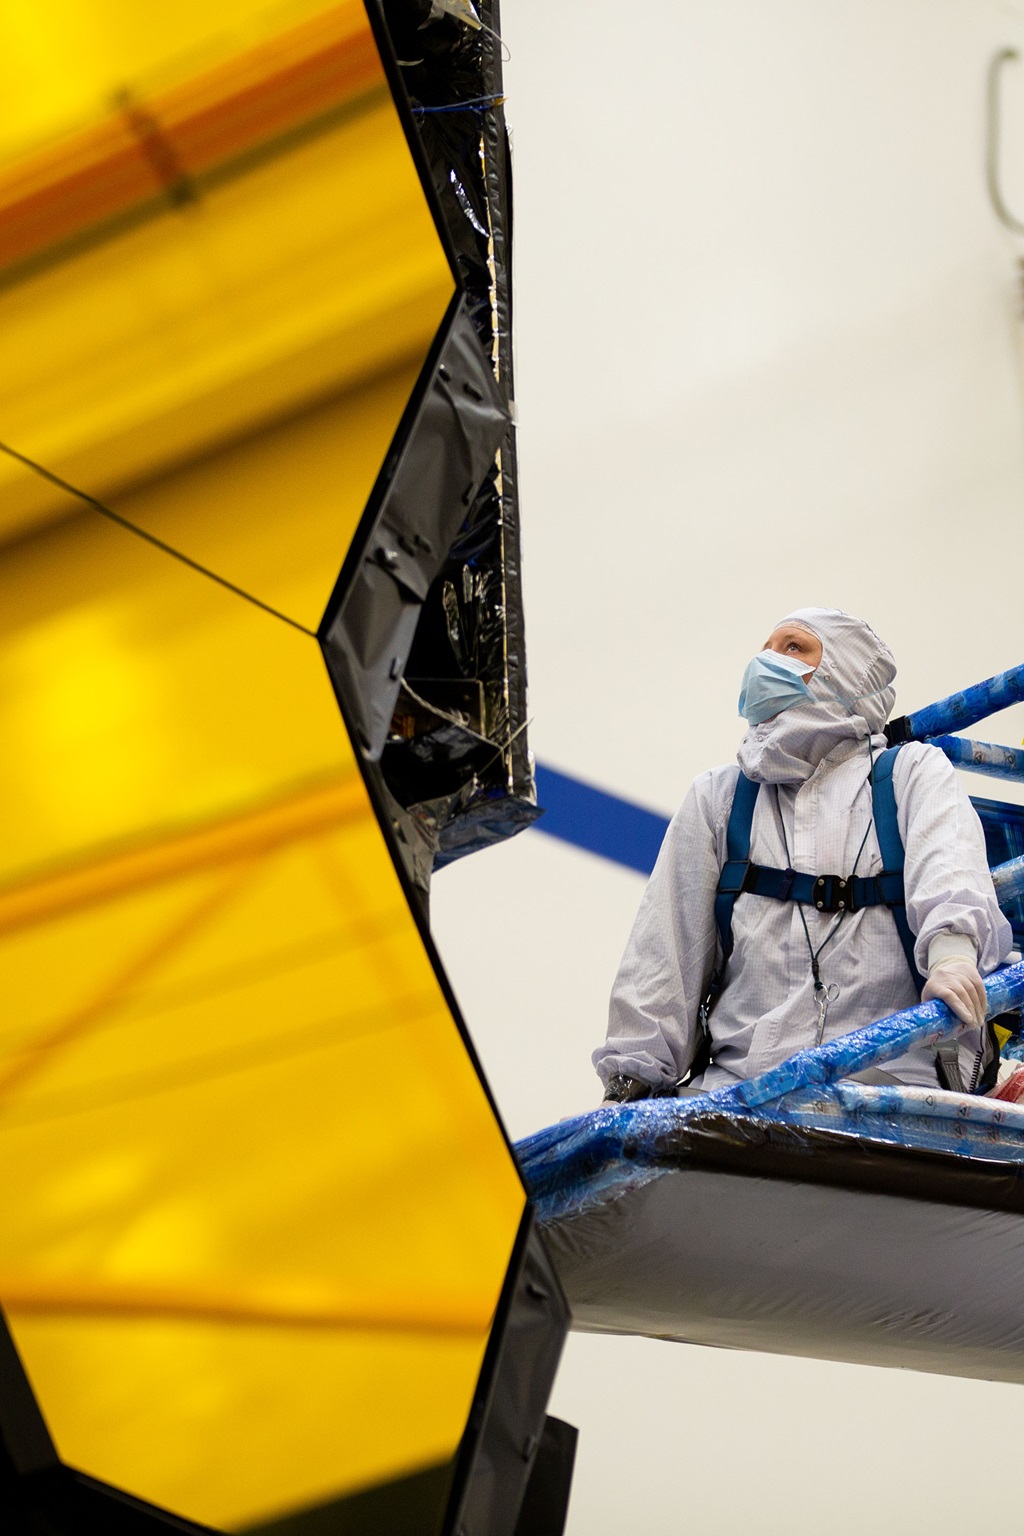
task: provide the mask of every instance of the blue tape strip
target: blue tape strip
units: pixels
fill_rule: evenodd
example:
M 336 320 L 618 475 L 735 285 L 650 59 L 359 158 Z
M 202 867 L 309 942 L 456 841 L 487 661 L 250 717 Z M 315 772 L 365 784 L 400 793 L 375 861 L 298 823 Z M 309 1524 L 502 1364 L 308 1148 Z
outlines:
M 652 871 L 668 825 L 668 818 L 538 763 L 536 767 L 537 800 L 546 813 L 535 823 L 537 830 L 646 875 Z

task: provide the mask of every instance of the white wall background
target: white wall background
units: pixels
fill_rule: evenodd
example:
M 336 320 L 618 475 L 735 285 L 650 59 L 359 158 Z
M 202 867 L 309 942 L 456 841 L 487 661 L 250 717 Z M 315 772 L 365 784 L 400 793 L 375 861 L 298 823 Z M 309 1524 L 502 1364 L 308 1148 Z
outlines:
M 1024 44 L 1024 7 L 983 0 L 827 0 L 504 0 L 508 90 L 516 166 L 517 361 L 533 748 L 552 765 L 670 813 L 699 769 L 731 757 L 740 731 L 734 707 L 741 669 L 777 618 L 796 605 L 835 604 L 866 616 L 896 651 L 902 711 L 1024 659 L 1019 590 L 1024 510 L 1024 375 L 1018 250 L 988 207 L 983 172 L 985 71 L 997 47 Z M 551 1406 L 582 1430 L 569 1527 L 571 1535 L 773 1532 L 945 1532 L 1021 1521 L 1013 1463 L 993 1461 L 993 1445 L 1016 1446 L 1024 1432 L 1024 1388 L 583 1335 L 571 1337 Z M 447 870 L 435 880 L 433 925 L 513 1137 L 593 1104 L 599 1095 L 588 1054 L 602 1036 L 607 994 L 643 885 L 637 877 L 534 833 Z M 1007 197 L 1024 213 L 1024 63 L 1006 70 Z M 1024 708 L 994 720 L 990 737 L 1020 743 Z M 994 781 L 972 780 L 974 793 L 1004 795 Z

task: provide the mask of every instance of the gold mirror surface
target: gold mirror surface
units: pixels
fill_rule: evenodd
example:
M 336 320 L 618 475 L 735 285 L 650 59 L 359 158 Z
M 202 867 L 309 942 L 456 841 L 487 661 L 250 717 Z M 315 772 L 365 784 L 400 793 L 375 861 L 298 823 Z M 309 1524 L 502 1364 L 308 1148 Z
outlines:
M 454 287 L 360 3 L 265 8 L 224 0 L 165 5 L 39 0 L 5 9 L 0 47 L 0 439 L 168 546 L 113 523 L 10 456 L 0 460 L 0 1302 L 63 1460 L 193 1520 L 232 1530 L 448 1459 L 460 1439 L 524 1201 L 515 1169 L 415 926 L 354 759 L 313 633 Z

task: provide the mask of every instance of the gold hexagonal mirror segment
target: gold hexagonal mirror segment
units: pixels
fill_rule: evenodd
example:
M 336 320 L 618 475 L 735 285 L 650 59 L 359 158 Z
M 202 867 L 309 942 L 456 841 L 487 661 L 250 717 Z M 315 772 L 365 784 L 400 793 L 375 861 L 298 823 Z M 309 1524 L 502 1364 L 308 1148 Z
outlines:
M 314 631 L 455 287 L 360 3 L 274 7 L 189 0 L 175 6 L 44 1 L 9 8 L 0 27 L 8 83 L 0 184 L 0 436 L 31 460 L 115 507 L 133 527 L 117 526 L 14 458 L 0 464 L 0 752 L 0 962 L 5 997 L 0 1042 L 0 1302 L 63 1461 L 190 1519 L 232 1530 L 451 1458 L 462 1432 L 525 1199 L 513 1162 L 413 917 L 339 714 Z

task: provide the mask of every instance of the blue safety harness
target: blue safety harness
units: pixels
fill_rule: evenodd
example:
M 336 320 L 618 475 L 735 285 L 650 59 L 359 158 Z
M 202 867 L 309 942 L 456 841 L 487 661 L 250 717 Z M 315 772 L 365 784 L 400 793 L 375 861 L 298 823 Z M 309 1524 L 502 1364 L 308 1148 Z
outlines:
M 735 903 L 741 894 L 752 894 L 782 901 L 797 901 L 824 913 L 856 912 L 874 906 L 886 906 L 892 913 L 909 967 L 919 992 L 925 984 L 914 959 L 915 939 L 908 922 L 905 901 L 903 844 L 899 833 L 892 773 L 899 746 L 888 748 L 874 763 L 872 778 L 873 819 L 883 863 L 882 873 L 872 876 L 814 875 L 756 865 L 749 860 L 753 813 L 760 787 L 740 772 L 727 825 L 727 859 L 721 870 L 714 910 L 722 949 L 720 975 L 733 950 L 732 922 Z

